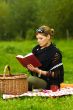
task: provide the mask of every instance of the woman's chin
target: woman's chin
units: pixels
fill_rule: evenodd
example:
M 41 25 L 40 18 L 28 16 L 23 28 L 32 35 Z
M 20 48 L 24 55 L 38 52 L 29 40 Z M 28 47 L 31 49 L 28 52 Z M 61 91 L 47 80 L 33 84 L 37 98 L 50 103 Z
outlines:
M 40 44 L 39 43 L 40 47 L 44 47 L 42 46 L 44 45 Z
M 40 45 L 41 48 L 44 46 Z

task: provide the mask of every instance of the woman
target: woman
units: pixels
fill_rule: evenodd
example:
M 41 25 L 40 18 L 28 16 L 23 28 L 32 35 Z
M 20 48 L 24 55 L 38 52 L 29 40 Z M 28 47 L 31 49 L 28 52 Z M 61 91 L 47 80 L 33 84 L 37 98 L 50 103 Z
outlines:
M 37 58 L 38 58 L 42 65 L 41 67 L 37 68 L 36 69 L 33 65 L 29 64 L 28 67 L 28 69 L 30 72 L 32 76 L 29 76 L 28 81 L 29 90 L 32 90 L 32 88 L 35 89 L 52 89 L 52 87 L 60 88 L 60 82 L 61 84 L 64 80 L 64 72 L 62 60 L 62 56 L 60 50 L 56 48 L 55 44 L 54 46 L 52 42 L 52 38 L 54 31 L 54 29 L 49 28 L 51 27 L 46 26 L 42 26 L 40 27 L 36 30 L 36 37 L 38 44 L 38 45 L 34 47 L 32 51 Z

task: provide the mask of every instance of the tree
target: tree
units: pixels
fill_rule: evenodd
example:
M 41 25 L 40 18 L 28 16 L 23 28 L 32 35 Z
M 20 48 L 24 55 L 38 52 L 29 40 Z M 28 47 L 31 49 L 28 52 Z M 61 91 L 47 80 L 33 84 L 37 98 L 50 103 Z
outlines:
M 57 5 L 58 6 L 57 11 L 57 28 L 59 36 L 63 37 L 61 36 L 66 37 L 67 35 L 67 31 L 68 31 L 70 36 L 73 36 L 73 30 L 72 32 L 73 26 L 73 19 L 72 21 L 73 15 L 73 1 L 66 0 L 62 0 L 58 2 Z
M 25 36 L 27 32 L 30 28 L 34 28 L 35 24 L 35 20 L 36 20 L 35 16 L 35 12 L 36 8 L 35 5 L 35 1 L 34 0 L 30 1 L 20 0 L 14 0 L 16 1 L 12 4 L 11 5 L 12 11 L 14 18 L 16 26 L 17 34 L 18 32 L 20 36 L 25 38 Z
M 12 39 L 14 32 L 13 20 L 11 14 L 10 8 L 9 4 L 5 3 L 6 2 L 1 2 L 0 5 L 0 39 L 4 40 L 11 39 Z

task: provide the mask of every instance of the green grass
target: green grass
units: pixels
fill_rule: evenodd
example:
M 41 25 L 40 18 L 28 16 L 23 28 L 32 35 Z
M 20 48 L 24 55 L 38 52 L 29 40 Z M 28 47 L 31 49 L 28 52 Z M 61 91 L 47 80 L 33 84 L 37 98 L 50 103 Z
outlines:
M 0 110 L 45 110 L 43 109 L 48 110 L 73 110 L 73 96 L 64 96 L 66 97 L 56 98 L 52 98 L 36 97 L 30 97 L 16 98 L 7 100 L 3 100 L 0 96 Z M 24 73 L 28 74 L 27 68 L 26 70 L 16 59 L 15 56 L 18 54 L 22 54 L 24 55 L 30 52 L 31 52 L 31 50 L 36 44 L 36 42 L 34 41 L 27 41 L 19 42 L 15 42 L 11 41 L 13 42 L 0 42 L 0 73 L 3 74 L 3 72 L 5 65 L 9 64 L 11 68 L 11 73 L 13 74 L 17 74 Z M 65 83 L 73 83 L 73 41 L 69 40 L 71 41 L 64 41 L 66 40 L 62 41 L 62 40 L 60 41 L 55 41 L 56 44 L 58 48 L 62 51 L 63 56 L 63 60 L 65 72 L 64 78 L 65 76 Z

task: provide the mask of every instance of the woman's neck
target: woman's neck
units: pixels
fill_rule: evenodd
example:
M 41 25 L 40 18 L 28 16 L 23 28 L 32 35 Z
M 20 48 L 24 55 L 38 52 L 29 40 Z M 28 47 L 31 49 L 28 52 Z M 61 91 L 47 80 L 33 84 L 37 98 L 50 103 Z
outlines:
M 51 42 L 48 42 L 47 44 L 40 48 L 42 49 L 47 47 L 51 45 Z

